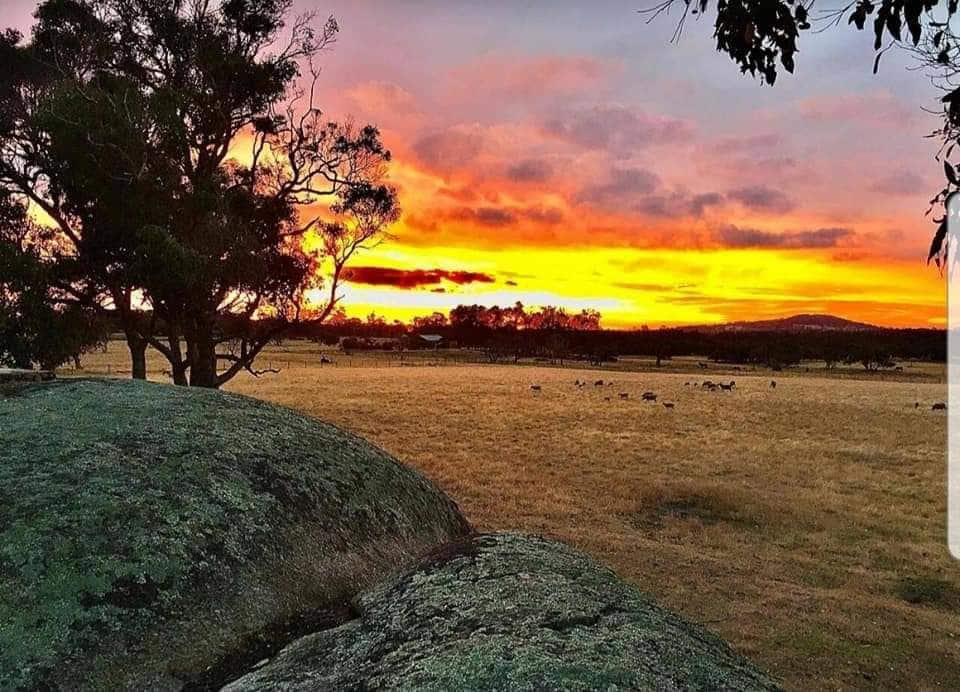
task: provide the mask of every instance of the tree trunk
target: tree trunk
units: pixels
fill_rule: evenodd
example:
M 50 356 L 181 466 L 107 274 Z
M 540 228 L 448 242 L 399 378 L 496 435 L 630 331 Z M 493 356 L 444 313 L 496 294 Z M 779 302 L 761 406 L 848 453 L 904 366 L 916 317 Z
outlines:
M 146 380 L 147 376 L 146 361 L 146 350 L 149 344 L 147 339 L 142 336 L 143 332 L 141 322 L 136 312 L 132 310 L 132 292 L 116 286 L 111 289 L 111 295 L 119 313 L 131 358 L 131 375 L 133 379 Z
M 195 341 L 195 356 L 191 363 L 190 372 L 190 386 L 213 388 L 218 388 L 216 350 L 213 339 L 208 335 L 202 335 Z
M 189 382 L 186 373 L 186 367 L 182 365 L 180 366 L 174 367 L 171 373 L 173 379 L 173 383 L 178 386 L 189 386 Z
M 127 340 L 128 348 L 130 352 L 132 377 L 133 379 L 146 380 L 147 376 L 146 361 L 146 350 L 148 344 L 146 340 L 134 334 L 127 334 Z
M 188 386 L 189 384 L 186 374 L 189 366 L 189 360 L 184 362 L 180 339 L 172 325 L 169 329 L 168 342 L 171 354 L 170 362 L 171 366 L 171 374 L 174 384 L 178 386 Z

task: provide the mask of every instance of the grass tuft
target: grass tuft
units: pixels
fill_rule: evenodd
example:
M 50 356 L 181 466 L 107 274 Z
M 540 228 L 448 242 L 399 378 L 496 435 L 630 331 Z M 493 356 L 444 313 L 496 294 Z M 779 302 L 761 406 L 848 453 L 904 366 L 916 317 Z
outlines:
M 960 607 L 960 591 L 950 582 L 939 577 L 927 575 L 905 577 L 899 581 L 896 588 L 896 593 L 900 598 L 908 603 L 918 605 L 926 605 L 941 608 L 955 608 Z
M 744 493 L 719 486 L 701 485 L 687 484 L 662 487 L 649 491 L 640 503 L 640 508 L 633 516 L 633 523 L 640 528 L 662 529 L 673 523 L 692 524 L 707 526 L 722 524 L 741 529 L 759 529 L 764 522 L 762 512 L 758 509 L 755 499 L 751 499 Z

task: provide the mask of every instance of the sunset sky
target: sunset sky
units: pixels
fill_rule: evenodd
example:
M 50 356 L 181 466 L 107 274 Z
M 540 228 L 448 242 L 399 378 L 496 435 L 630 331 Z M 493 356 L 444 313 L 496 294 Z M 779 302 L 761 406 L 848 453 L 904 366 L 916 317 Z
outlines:
M 945 315 L 944 281 L 924 261 L 933 225 L 922 214 L 942 179 L 933 142 L 923 137 L 936 126 L 934 89 L 903 55 L 887 53 L 878 76 L 872 75 L 872 37 L 842 28 L 803 37 L 796 76 L 783 75 L 774 88 L 759 85 L 714 50 L 709 24 L 690 22 L 678 46 L 668 43 L 677 18 L 662 18 L 650 26 L 636 11 L 644 2 L 523 2 L 299 0 L 295 9 L 335 15 L 341 26 L 339 40 L 323 60 L 321 103 L 330 116 L 378 124 L 394 157 L 390 179 L 399 189 L 404 213 L 391 241 L 357 258 L 345 301 L 348 312 L 359 317 L 371 312 L 404 319 L 464 303 L 554 305 L 601 310 L 605 327 L 706 323 L 821 311 L 889 326 L 942 326 Z M 29 28 L 34 1 L 3 0 L 2 24 Z

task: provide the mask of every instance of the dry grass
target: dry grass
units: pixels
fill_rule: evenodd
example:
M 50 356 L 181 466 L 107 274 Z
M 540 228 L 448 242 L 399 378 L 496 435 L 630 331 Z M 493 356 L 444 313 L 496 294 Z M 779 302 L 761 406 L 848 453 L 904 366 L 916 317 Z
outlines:
M 431 477 L 456 499 L 470 520 L 481 530 L 520 529 L 565 540 L 589 552 L 665 604 L 716 631 L 791 687 L 960 687 L 959 571 L 944 545 L 946 416 L 929 408 L 946 396 L 938 367 L 911 366 L 899 378 L 863 379 L 777 374 L 778 388 L 769 389 L 770 374 L 735 373 L 735 392 L 708 392 L 684 386 L 685 381 L 720 378 L 716 373 L 614 372 L 507 366 L 398 367 L 396 362 L 369 356 L 362 364 L 318 367 L 318 356 L 301 347 L 276 351 L 266 358 L 286 366 L 280 375 L 234 380 L 229 389 L 287 405 L 359 432 Z M 117 371 L 123 352 L 89 357 L 90 371 Z M 613 387 L 576 389 L 573 380 L 612 377 Z M 674 409 L 638 401 L 646 389 L 677 405 Z

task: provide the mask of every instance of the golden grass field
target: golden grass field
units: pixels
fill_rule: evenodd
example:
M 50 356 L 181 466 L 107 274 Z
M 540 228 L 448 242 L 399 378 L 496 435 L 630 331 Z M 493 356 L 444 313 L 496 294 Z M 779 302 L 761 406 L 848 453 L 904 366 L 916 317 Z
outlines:
M 770 372 L 697 371 L 696 364 L 679 361 L 657 371 L 605 370 L 455 363 L 421 354 L 401 364 L 395 355 L 333 356 L 337 364 L 321 367 L 314 345 L 302 343 L 271 349 L 263 363 L 281 367 L 280 374 L 238 377 L 226 389 L 286 405 L 360 433 L 426 474 L 452 495 L 478 530 L 518 529 L 564 540 L 595 556 L 657 600 L 715 631 L 791 688 L 960 688 L 960 567 L 948 557 L 945 538 L 946 415 L 929 407 L 946 396 L 941 366 L 909 364 L 901 374 L 877 376 L 853 371 L 827 377 L 817 368 L 774 374 L 778 387 L 770 389 Z M 86 356 L 86 373 L 122 375 L 126 362 L 122 344 L 113 344 L 107 353 Z M 683 383 L 734 378 L 738 384 L 733 392 L 705 392 Z M 574 387 L 576 379 L 613 379 L 613 387 Z M 675 409 L 638 400 L 645 390 L 655 391 Z M 155 377 L 164 380 L 154 359 Z

